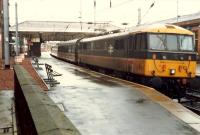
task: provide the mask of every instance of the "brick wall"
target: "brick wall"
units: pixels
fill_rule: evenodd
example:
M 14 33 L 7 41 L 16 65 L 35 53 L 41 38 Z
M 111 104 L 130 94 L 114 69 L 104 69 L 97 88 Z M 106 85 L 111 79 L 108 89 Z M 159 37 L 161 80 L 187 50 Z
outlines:
M 0 90 L 13 90 L 14 88 L 14 81 L 13 83 L 14 79 L 14 76 L 13 69 L 12 69 L 14 64 L 14 60 L 11 56 L 10 61 L 10 67 L 12 68 L 8 69 L 4 69 L 4 60 L 0 59 Z
M 13 90 L 14 88 L 14 74 L 12 69 L 6 70 L 4 70 L 0 69 L 0 90 Z
M 10 62 L 11 64 L 11 69 L 6 70 L 1 68 L 0 69 L 0 90 L 13 90 L 14 88 L 14 73 L 12 67 L 13 69 L 14 61 L 12 57 Z M 20 63 L 30 74 L 36 82 L 43 90 L 47 91 L 48 89 L 44 82 L 43 81 L 34 69 L 31 63 L 31 60 L 27 58 L 21 63 Z M 0 59 L 0 64 L 3 63 L 2 59 L 1 61 Z

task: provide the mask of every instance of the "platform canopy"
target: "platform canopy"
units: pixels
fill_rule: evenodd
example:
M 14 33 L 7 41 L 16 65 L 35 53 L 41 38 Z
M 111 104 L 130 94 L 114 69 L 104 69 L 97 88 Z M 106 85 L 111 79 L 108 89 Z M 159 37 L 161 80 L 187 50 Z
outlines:
M 197 28 L 199 29 L 200 27 L 200 12 L 196 12 L 198 13 L 190 14 L 186 15 L 178 16 L 178 19 L 177 17 L 171 18 L 164 20 L 162 20 L 154 22 L 143 24 L 140 26 L 145 26 L 155 24 L 172 24 L 180 26 L 186 28 L 190 30 L 193 30 Z M 134 26 L 130 28 L 130 30 L 134 29 L 139 26 Z
M 159 23 L 167 23 L 176 24 L 180 26 L 199 26 L 200 24 L 200 12 L 197 12 L 197 13 L 185 15 L 176 17 L 160 21 L 156 22 Z
M 38 36 L 42 38 L 42 40 L 49 41 L 60 41 L 72 39 L 78 37 L 79 37 L 82 35 L 93 35 L 101 33 L 115 30 L 120 29 L 119 27 L 113 25 L 108 22 L 103 22 L 95 23 L 95 24 L 91 22 L 68 22 L 48 21 L 24 21 L 26 22 L 19 23 L 18 28 L 20 35 L 20 36 L 29 37 L 38 37 Z M 9 28 L 12 33 L 14 33 L 16 28 L 15 25 Z

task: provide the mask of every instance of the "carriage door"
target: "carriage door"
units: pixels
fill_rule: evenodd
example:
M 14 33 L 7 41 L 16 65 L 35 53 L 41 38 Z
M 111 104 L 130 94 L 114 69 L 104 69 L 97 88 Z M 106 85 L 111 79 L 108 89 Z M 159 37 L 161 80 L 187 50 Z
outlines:
M 135 40 L 134 39 L 134 35 L 132 35 L 128 37 L 127 51 L 127 55 L 128 61 L 131 60 L 129 59 L 132 58 L 134 54 L 133 55 L 134 51 L 134 44 Z M 132 70 L 133 64 L 132 64 L 129 62 L 128 62 L 127 65 L 127 72 L 131 72 Z
M 75 45 L 75 63 L 78 64 L 79 63 L 78 60 L 78 52 L 79 42 L 76 42 Z
M 128 39 L 127 52 L 127 57 L 130 58 L 133 56 L 134 50 L 134 34 L 133 36 L 129 36 Z

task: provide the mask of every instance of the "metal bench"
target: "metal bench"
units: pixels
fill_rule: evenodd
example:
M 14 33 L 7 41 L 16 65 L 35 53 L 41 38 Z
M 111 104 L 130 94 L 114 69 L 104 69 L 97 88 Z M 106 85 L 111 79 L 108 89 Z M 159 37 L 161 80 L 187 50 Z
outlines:
M 2 131 L 0 133 L 5 133 L 3 134 L 7 133 L 11 133 L 11 130 L 9 130 L 14 128 L 11 126 L 7 126 L 5 127 L 0 127 L 0 131 Z
M 43 69 L 39 66 L 41 65 L 45 65 L 43 63 L 39 63 L 38 57 L 33 56 L 32 58 L 34 62 L 34 63 L 31 64 L 38 66 L 36 68 L 36 69 L 40 70 Z
M 43 80 L 48 84 L 50 84 L 51 88 L 52 87 L 57 84 L 60 84 L 60 82 L 58 82 L 58 81 L 54 79 L 54 77 L 63 75 L 53 70 L 51 65 L 45 63 L 45 67 L 47 75 L 47 78 Z

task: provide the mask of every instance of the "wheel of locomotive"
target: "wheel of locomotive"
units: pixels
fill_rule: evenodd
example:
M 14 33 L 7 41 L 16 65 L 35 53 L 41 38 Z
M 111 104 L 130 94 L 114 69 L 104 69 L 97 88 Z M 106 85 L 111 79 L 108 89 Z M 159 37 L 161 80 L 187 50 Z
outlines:
M 177 84 L 175 84 L 173 88 L 174 98 L 179 100 L 177 101 L 180 102 L 181 96 L 182 95 L 181 92 L 181 87 Z
M 162 87 L 163 82 L 162 79 L 159 77 L 154 77 L 149 80 L 149 85 L 154 88 L 157 89 L 163 88 Z
M 179 103 L 180 102 L 181 98 L 185 96 L 186 89 L 187 88 L 183 86 L 180 84 L 181 83 L 175 80 L 170 80 L 169 83 L 170 81 L 169 85 L 170 89 L 171 92 L 170 97 L 174 99 L 178 99 Z
M 189 82 L 189 88 L 197 90 L 200 90 L 200 78 L 193 78 L 195 79 L 191 79 Z

